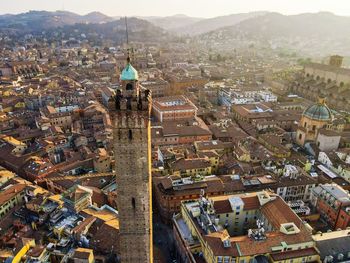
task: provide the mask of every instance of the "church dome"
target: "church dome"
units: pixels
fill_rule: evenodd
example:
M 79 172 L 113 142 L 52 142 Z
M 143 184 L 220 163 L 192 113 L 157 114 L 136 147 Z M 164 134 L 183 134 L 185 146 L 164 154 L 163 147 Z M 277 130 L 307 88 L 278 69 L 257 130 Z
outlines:
M 138 73 L 136 69 L 135 69 L 129 62 L 123 70 L 121 74 L 121 80 L 126 81 L 138 80 Z
M 309 107 L 304 111 L 303 116 L 305 116 L 309 118 L 314 120 L 325 121 L 331 121 L 332 119 L 332 115 L 331 111 L 327 106 L 324 99 L 320 99 L 319 103 L 313 105 Z

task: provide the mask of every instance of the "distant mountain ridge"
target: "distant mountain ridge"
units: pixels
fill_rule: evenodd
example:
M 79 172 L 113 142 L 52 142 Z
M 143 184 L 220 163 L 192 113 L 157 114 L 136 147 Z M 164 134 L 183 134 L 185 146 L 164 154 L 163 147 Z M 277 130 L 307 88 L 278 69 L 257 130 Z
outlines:
M 197 35 L 209 32 L 223 27 L 236 25 L 237 24 L 248 19 L 261 16 L 269 13 L 265 11 L 256 11 L 258 12 L 243 13 L 233 14 L 224 16 L 220 16 L 212 18 L 204 19 L 197 21 L 189 25 L 183 26 L 180 25 L 172 30 L 173 31 L 180 34 Z
M 320 12 L 318 13 L 307 13 L 295 15 L 284 15 L 277 13 L 268 13 L 264 15 L 247 19 L 235 25 L 221 28 L 207 34 L 217 34 L 229 36 L 233 34 L 244 34 L 247 36 L 264 38 L 269 39 L 276 37 L 309 37 L 313 36 L 330 38 L 331 36 L 336 38 L 346 36 L 350 36 L 350 17 L 338 16 L 328 12 Z
M 33 30 L 43 30 L 63 26 L 67 25 L 71 25 L 79 23 L 103 23 L 113 21 L 114 19 L 103 14 L 99 12 L 92 12 L 86 15 L 79 15 L 71 12 L 65 11 L 57 11 L 53 12 L 45 11 L 29 11 L 29 12 L 13 15 L 10 14 L 0 15 L 0 29 L 13 29 L 24 30 L 28 29 L 28 31 Z
M 148 21 L 161 28 L 172 31 L 173 30 L 180 27 L 185 27 L 190 26 L 195 23 L 204 20 L 204 18 L 190 17 L 186 15 L 182 14 L 176 14 L 176 15 L 164 17 L 140 17 L 140 18 Z

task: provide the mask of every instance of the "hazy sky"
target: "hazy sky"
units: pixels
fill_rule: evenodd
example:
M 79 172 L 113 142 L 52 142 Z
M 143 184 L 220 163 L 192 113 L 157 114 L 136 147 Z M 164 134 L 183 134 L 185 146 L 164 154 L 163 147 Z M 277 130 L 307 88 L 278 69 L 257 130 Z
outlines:
M 165 16 L 177 14 L 185 14 L 190 16 L 203 17 L 211 17 L 236 13 L 262 10 L 279 12 L 285 14 L 293 14 L 307 12 L 329 11 L 339 15 L 343 15 L 350 16 L 350 0 L 0 0 L 0 13 L 18 13 L 25 12 L 29 10 L 47 10 L 51 11 L 60 10 L 72 11 L 81 14 L 85 14 L 94 11 L 99 11 L 111 16 L 130 16 L 134 15 L 141 16 Z

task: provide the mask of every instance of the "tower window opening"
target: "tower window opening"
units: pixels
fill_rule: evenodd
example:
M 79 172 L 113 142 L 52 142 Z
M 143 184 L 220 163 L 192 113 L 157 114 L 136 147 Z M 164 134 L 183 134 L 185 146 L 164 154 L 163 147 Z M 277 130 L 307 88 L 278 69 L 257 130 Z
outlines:
M 142 110 L 142 100 L 140 96 L 138 99 L 138 105 L 137 103 L 138 110 Z
M 117 93 L 115 99 L 115 104 L 116 110 L 120 110 L 121 103 L 120 102 L 122 97 L 122 93 L 121 92 L 118 88 Z
M 126 86 L 126 90 L 133 90 L 133 84 L 131 83 L 127 83 Z
M 135 210 L 136 208 L 136 202 L 134 196 L 131 201 L 133 209 Z
M 149 95 L 150 95 L 150 90 L 148 89 L 147 88 L 144 92 L 145 96 L 145 100 L 147 100 Z
M 132 130 L 129 129 L 128 134 L 129 141 L 130 140 L 132 140 L 133 136 L 132 134 Z
M 131 98 L 127 98 L 127 110 L 131 110 L 132 108 L 131 102 Z

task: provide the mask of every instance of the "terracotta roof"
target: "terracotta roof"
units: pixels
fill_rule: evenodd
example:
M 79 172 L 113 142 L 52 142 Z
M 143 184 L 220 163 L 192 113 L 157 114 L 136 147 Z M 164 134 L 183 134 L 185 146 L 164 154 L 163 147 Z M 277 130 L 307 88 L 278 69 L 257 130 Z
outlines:
M 177 161 L 173 164 L 171 168 L 175 170 L 184 170 L 195 169 L 206 168 L 211 167 L 211 162 L 206 159 L 202 159 L 196 158 L 198 159 L 181 159 Z
M 0 206 L 4 205 L 6 203 L 21 192 L 26 188 L 26 185 L 22 184 L 17 184 L 8 188 L 2 192 L 0 192 Z
M 305 257 L 316 255 L 318 255 L 318 253 L 315 248 L 311 247 L 313 248 L 309 248 L 303 249 L 293 250 L 270 254 L 270 255 L 274 261 L 279 261 L 296 258 Z
M 229 256 L 238 257 L 240 254 L 237 248 L 234 243 L 231 242 L 231 246 L 226 248 L 224 247 L 223 242 L 223 236 L 222 232 L 216 232 L 204 237 L 205 241 L 209 244 L 208 245 L 212 250 L 214 254 L 214 255 L 223 256 Z
M 228 199 L 224 200 L 220 200 L 214 201 L 214 205 L 215 213 L 220 214 L 230 213 L 232 212 L 232 208 L 230 203 Z
M 255 210 L 259 208 L 260 206 L 259 200 L 257 196 L 251 196 L 247 197 L 242 197 L 242 199 L 244 203 L 244 210 Z
M 263 206 L 261 207 L 261 211 L 274 228 L 279 229 L 280 229 L 281 224 L 285 223 L 289 223 L 293 222 L 298 228 L 302 223 L 301 219 L 295 214 L 283 200 L 283 199 L 278 196 L 277 195 L 275 200 L 270 201 Z

